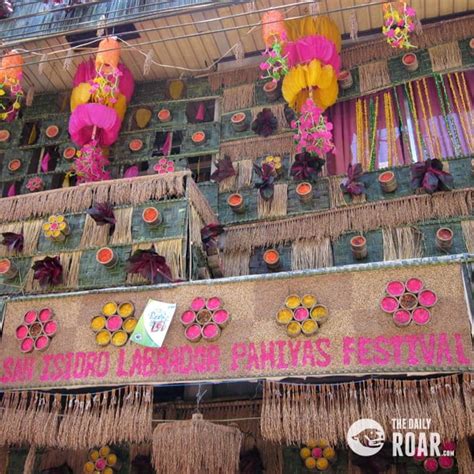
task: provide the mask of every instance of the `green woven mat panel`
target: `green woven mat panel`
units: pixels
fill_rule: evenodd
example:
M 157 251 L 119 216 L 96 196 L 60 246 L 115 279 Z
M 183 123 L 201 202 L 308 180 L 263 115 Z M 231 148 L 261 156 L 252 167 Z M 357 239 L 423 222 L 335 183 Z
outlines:
M 6 474 L 23 474 L 24 470 L 24 466 L 28 452 L 28 450 L 24 448 L 10 448 L 8 458 L 8 463 L 6 471 Z
M 39 137 L 36 145 L 47 146 L 55 145 L 69 141 L 68 128 L 70 114 L 58 114 L 53 117 L 48 119 L 41 120 L 41 124 Z M 58 126 L 59 130 L 59 134 L 54 138 L 48 138 L 46 135 L 46 130 L 49 125 L 54 125 Z
M 162 239 L 185 237 L 186 233 L 187 200 L 183 199 L 164 201 L 148 203 L 134 208 L 132 219 L 132 237 L 134 242 L 138 242 Z M 159 226 L 152 228 L 145 224 L 142 218 L 143 209 L 149 206 L 157 207 L 163 218 L 163 222 Z
M 363 234 L 367 241 L 368 255 L 364 260 L 356 260 L 353 256 L 351 249 L 350 242 L 351 238 L 359 234 L 354 232 L 344 234 L 333 243 L 334 266 L 340 266 L 360 263 L 377 262 L 383 261 L 383 238 L 381 229 L 376 231 L 371 231 Z
M 161 81 L 145 82 L 136 83 L 134 93 L 131 100 L 130 107 L 137 105 L 147 104 L 164 100 L 166 92 L 166 81 L 160 80 Z
M 5 150 L 4 154 L 2 170 L 1 175 L 1 180 L 4 181 L 17 180 L 24 176 L 27 172 L 31 154 L 31 150 L 23 150 L 12 148 Z M 15 172 L 10 172 L 8 169 L 8 163 L 14 159 L 19 159 L 22 164 L 21 168 Z
M 306 212 L 319 211 L 330 208 L 329 188 L 328 179 L 317 179 L 315 184 L 313 182 L 313 199 L 307 203 L 302 203 L 296 193 L 296 189 L 297 183 L 293 182 L 288 183 L 288 204 L 287 215 L 304 213 Z
M 353 80 L 353 85 L 348 89 L 343 89 L 339 87 L 338 101 L 344 100 L 356 97 L 360 95 L 360 81 L 358 68 L 357 67 L 350 70 Z
M 417 226 L 423 233 L 424 248 L 424 256 L 426 257 L 458 254 L 467 252 L 466 246 L 464 241 L 462 229 L 460 222 L 450 221 L 446 221 L 444 222 L 425 224 Z M 448 227 L 454 232 L 453 241 L 453 246 L 448 252 L 440 251 L 436 246 L 436 238 L 435 240 L 436 231 L 441 227 Z
M 299 454 L 299 448 L 295 447 L 287 447 L 283 449 L 283 457 L 284 461 L 283 474 L 305 474 L 316 473 L 319 472 L 315 470 L 309 471 L 304 465 Z M 348 452 L 340 449 L 336 449 L 337 455 L 337 459 L 335 463 L 331 465 L 330 472 L 332 474 L 347 474 L 348 456 L 347 458 Z
M 467 158 L 464 158 L 449 160 L 449 171 L 454 179 L 454 188 L 465 188 L 470 187 L 474 185 L 474 178 L 471 173 L 471 157 Z
M 472 55 L 470 50 L 469 45 L 470 38 L 460 41 L 459 42 L 459 46 L 461 51 L 462 57 L 462 62 L 464 66 L 470 66 L 474 65 L 474 55 Z
M 251 122 L 252 122 L 250 109 L 241 110 L 246 114 L 246 123 L 248 124 L 248 128 L 246 131 L 240 132 L 235 131 L 233 127 L 231 122 L 231 118 L 235 113 L 226 114 L 221 117 L 221 141 L 229 140 L 249 138 L 256 137 L 256 135 L 251 129 Z
M 142 131 L 138 130 L 132 133 L 126 134 L 122 134 L 117 142 L 114 146 L 111 154 L 112 156 L 111 160 L 113 163 L 120 162 L 125 160 L 138 161 L 141 159 L 147 159 L 151 157 L 155 136 L 155 132 L 147 130 Z M 143 141 L 143 146 L 141 150 L 132 152 L 129 147 L 129 143 L 134 139 L 139 139 Z
M 26 188 L 26 184 L 27 184 L 30 177 L 39 176 L 41 177 L 44 183 L 44 188 L 45 190 L 53 188 L 52 187 L 53 176 L 53 172 L 49 174 L 40 174 L 30 175 L 26 176 L 22 184 L 21 189 L 21 194 L 28 194 L 31 192 Z
M 258 190 L 251 188 L 253 189 L 244 189 L 240 190 L 240 194 L 243 196 L 245 205 L 245 212 L 241 214 L 233 212 L 227 203 L 228 196 L 233 193 L 223 193 L 218 195 L 218 214 L 220 223 L 225 225 L 232 224 L 236 224 L 258 219 L 257 218 L 257 196 Z
M 21 133 L 22 125 L 21 121 L 17 120 L 9 123 L 7 122 L 2 122 L 0 125 L 0 130 L 8 130 L 10 133 L 10 138 L 8 142 L 0 142 L 0 152 L 5 149 L 9 149 L 18 146 Z
M 69 141 L 65 143 L 64 143 L 59 146 L 60 159 L 58 161 L 56 165 L 55 171 L 68 171 L 74 163 L 74 159 L 70 160 L 66 160 L 63 156 L 63 154 L 64 150 L 68 147 L 72 147 L 76 148 L 77 151 L 81 148 Z
M 31 267 L 31 258 L 12 258 L 14 263 L 17 267 L 19 271 L 18 275 L 13 279 L 5 283 L 0 278 L 0 294 L 5 295 L 9 295 L 21 293 L 22 283 L 25 279 L 27 274 Z
M 218 194 L 219 186 L 216 182 L 205 182 L 203 183 L 199 183 L 198 186 L 200 190 L 216 214 L 218 213 L 218 204 L 219 192 Z
M 144 130 L 157 129 L 170 130 L 168 129 L 178 128 L 187 122 L 185 112 L 186 106 L 186 102 L 183 101 L 179 102 L 174 101 L 170 102 L 162 102 L 148 105 L 148 107 L 152 112 L 152 116 L 148 125 Z M 134 118 L 136 111 L 141 107 L 128 108 L 124 122 L 123 131 L 139 131 L 139 129 L 133 130 L 132 126 L 134 122 Z M 160 122 L 157 117 L 158 113 L 163 107 L 171 111 L 172 118 L 169 122 L 165 123 Z
M 384 193 L 381 188 L 378 182 L 378 176 L 384 171 L 365 174 L 362 179 L 366 186 L 367 191 L 366 196 L 367 201 L 375 201 L 396 199 L 405 196 L 413 195 L 414 192 L 410 184 L 411 179 L 410 176 L 410 167 L 397 167 L 390 170 L 395 173 L 398 185 L 397 190 L 392 193 Z M 346 196 L 346 201 L 350 202 L 350 198 Z
M 203 154 L 205 151 L 218 150 L 220 142 L 220 123 L 214 122 L 216 123 L 188 124 L 186 127 L 183 141 L 181 147 L 181 154 L 194 154 L 192 155 Z M 204 131 L 206 135 L 206 141 L 203 143 L 198 145 L 192 142 L 191 137 L 196 131 Z
M 259 247 L 261 248 L 256 248 L 250 258 L 249 267 L 249 274 L 260 274 L 273 273 L 272 270 L 269 270 L 266 264 L 263 260 L 263 254 L 268 249 Z M 283 246 L 282 244 L 278 246 L 274 247 L 280 254 L 280 267 L 277 272 L 287 271 L 291 271 L 291 263 L 292 253 L 290 245 Z
M 59 92 L 36 95 L 34 98 L 33 103 L 31 107 L 22 107 L 23 116 L 23 120 L 27 121 L 33 118 L 43 117 L 48 115 L 61 113 L 60 106 L 64 97 L 70 95 L 70 91 L 62 91 L 64 92 Z M 68 101 L 65 104 L 68 108 L 62 112 L 70 112 Z
M 126 270 L 126 264 L 131 252 L 131 246 L 112 247 L 118 256 L 118 263 L 114 268 L 109 269 L 98 263 L 95 258 L 96 250 L 91 250 L 83 251 L 80 262 L 79 285 L 80 288 L 97 288 L 119 286 L 125 284 L 127 276 Z
M 432 72 L 432 66 L 428 50 L 424 49 L 420 50 L 414 51 L 417 57 L 419 66 L 417 70 L 412 72 L 408 71 L 402 64 L 402 59 L 403 55 L 388 59 L 388 67 L 391 81 L 397 83 L 408 81 L 424 76 L 430 75 Z
M 56 254 L 60 252 L 64 252 L 69 250 L 73 250 L 78 248 L 81 240 L 86 214 L 70 214 L 65 216 L 70 228 L 70 233 L 67 237 L 64 242 L 54 242 L 46 238 L 43 232 L 41 232 L 38 244 L 38 252 Z M 45 218 L 43 222 L 47 222 L 47 218 Z
M 213 92 L 210 87 L 209 82 L 207 78 L 202 78 L 198 79 L 192 79 L 186 82 L 186 98 L 197 98 L 214 96 L 218 94 L 218 92 Z

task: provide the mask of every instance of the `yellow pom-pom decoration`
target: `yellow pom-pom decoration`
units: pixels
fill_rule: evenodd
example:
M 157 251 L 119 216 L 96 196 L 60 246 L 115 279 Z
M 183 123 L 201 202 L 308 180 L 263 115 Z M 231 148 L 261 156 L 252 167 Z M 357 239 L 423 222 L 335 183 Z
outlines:
M 327 448 L 329 445 L 329 444 L 328 440 L 324 439 L 319 439 L 318 442 L 318 447 L 322 448 L 323 449 Z
M 332 447 L 325 447 L 323 451 L 323 457 L 329 460 L 335 459 L 334 458 L 336 454 L 335 451 Z
M 317 469 L 321 471 L 324 471 L 328 469 L 329 467 L 329 463 L 327 459 L 323 457 L 316 460 L 315 464 Z
M 306 444 L 308 448 L 312 449 L 319 446 L 317 440 L 313 439 L 310 439 Z
M 311 451 L 308 447 L 304 447 L 300 449 L 300 456 L 302 459 L 306 459 L 311 456 Z
M 306 468 L 312 470 L 316 468 L 317 466 L 317 462 L 314 457 L 309 457 L 305 459 L 305 464 Z

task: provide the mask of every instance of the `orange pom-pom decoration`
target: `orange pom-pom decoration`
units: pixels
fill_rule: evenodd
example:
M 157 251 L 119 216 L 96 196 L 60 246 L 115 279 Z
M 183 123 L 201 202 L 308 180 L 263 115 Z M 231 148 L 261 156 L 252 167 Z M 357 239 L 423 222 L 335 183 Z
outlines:
M 265 44 L 268 47 L 272 46 L 275 42 L 283 42 L 286 38 L 286 28 L 284 16 L 280 11 L 269 11 L 265 12 L 262 18 L 262 33 Z
M 116 38 L 117 37 L 109 37 L 104 39 L 100 42 L 95 62 L 97 70 L 105 66 L 108 68 L 115 69 L 117 68 L 120 60 L 120 44 Z
M 14 50 L 4 56 L 1 61 L 0 74 L 0 82 L 5 83 L 8 87 L 18 82 L 21 76 L 24 62 L 23 57 L 19 53 Z

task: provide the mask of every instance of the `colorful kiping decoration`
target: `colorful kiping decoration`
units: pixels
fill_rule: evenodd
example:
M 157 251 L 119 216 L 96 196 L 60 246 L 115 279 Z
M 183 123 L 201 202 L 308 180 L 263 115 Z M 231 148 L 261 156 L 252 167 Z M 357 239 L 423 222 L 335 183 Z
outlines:
M 337 460 L 336 452 L 334 448 L 330 446 L 328 441 L 324 439 L 318 440 L 310 440 L 301 448 L 299 454 L 307 470 L 323 472 L 329 470 L 330 466 Z
M 410 35 L 415 31 L 416 25 L 415 21 L 416 13 L 415 9 L 407 5 L 406 1 L 398 1 L 385 3 L 383 6 L 383 21 L 382 32 L 386 39 L 388 44 L 394 48 L 407 49 L 417 47 L 410 43 Z
M 316 297 L 311 294 L 307 294 L 302 297 L 295 295 L 288 296 L 285 301 L 285 306 L 280 309 L 276 316 L 276 320 L 279 325 L 285 326 L 288 336 L 292 337 L 296 337 L 302 334 L 309 336 L 316 334 L 320 326 L 327 320 L 329 312 L 327 307 L 319 303 Z
M 88 473 L 93 473 L 112 474 L 120 467 L 118 464 L 118 458 L 116 454 L 112 452 L 108 446 L 103 446 L 98 449 L 93 449 L 89 451 L 88 456 L 88 460 L 84 465 L 83 472 L 87 474 Z
M 127 343 L 129 336 L 134 330 L 138 322 L 134 315 L 135 309 L 134 304 L 130 302 L 126 302 L 118 304 L 114 302 L 107 302 L 102 308 L 100 315 L 93 316 L 90 323 L 90 327 L 95 334 L 95 340 L 98 345 L 103 347 L 111 344 L 117 347 L 123 346 Z
M 42 227 L 44 236 L 48 239 L 57 242 L 63 242 L 70 233 L 70 229 L 67 221 L 63 215 L 51 215 L 46 223 L 44 223 Z
M 11 121 L 17 117 L 24 94 L 21 84 L 23 67 L 24 62 L 23 58 L 15 49 L 2 57 L 0 68 L 0 120 Z
M 180 318 L 181 322 L 185 328 L 185 337 L 191 342 L 198 342 L 201 338 L 209 342 L 217 340 L 221 334 L 221 330 L 227 326 L 231 319 L 230 313 L 223 308 L 223 303 L 221 299 L 217 297 L 212 297 L 208 299 L 201 297 L 195 297 L 192 302 L 189 309 L 182 313 Z
M 160 158 L 158 162 L 153 166 L 153 170 L 157 173 L 160 174 L 164 174 L 172 172 L 176 171 L 175 170 L 175 165 L 173 161 L 166 158 Z
M 30 178 L 27 182 L 25 186 L 30 192 L 35 192 L 42 191 L 44 188 L 44 182 L 42 178 L 38 176 L 37 176 Z
M 387 283 L 385 293 L 380 302 L 380 307 L 384 312 L 392 315 L 393 321 L 397 326 L 401 327 L 408 326 L 412 321 L 418 325 L 425 325 L 429 323 L 431 319 L 431 313 L 430 309 L 435 306 L 438 300 L 436 293 L 432 290 L 425 287 L 423 281 L 415 277 L 411 277 L 405 282 L 394 280 Z
M 283 45 L 287 37 L 284 16 L 281 11 L 274 10 L 265 12 L 262 18 L 262 36 L 267 49 L 262 53 L 266 60 L 260 64 L 260 68 L 263 72 L 262 79 L 268 78 L 276 82 L 280 80 L 288 71 L 287 59 L 283 52 Z
M 24 314 L 23 321 L 15 330 L 15 335 L 20 344 L 20 348 L 21 352 L 26 353 L 32 352 L 34 350 L 43 351 L 47 349 L 52 339 L 57 332 L 58 328 L 58 324 L 54 319 L 54 311 L 50 308 L 43 308 L 38 311 L 34 310 L 29 310 Z

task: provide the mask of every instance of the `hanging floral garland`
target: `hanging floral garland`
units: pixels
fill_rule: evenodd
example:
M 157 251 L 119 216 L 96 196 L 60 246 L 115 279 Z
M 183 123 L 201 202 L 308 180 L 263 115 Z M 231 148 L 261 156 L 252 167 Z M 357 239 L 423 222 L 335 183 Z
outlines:
M 416 12 L 414 8 L 408 6 L 405 1 L 398 1 L 383 4 L 383 10 L 384 14 L 383 19 L 382 33 L 386 38 L 389 45 L 395 48 L 406 49 L 417 47 L 410 43 L 410 36 L 415 30 L 416 24 L 415 20 Z
M 92 140 L 92 141 L 84 145 L 77 154 L 74 167 L 77 178 L 77 182 L 80 183 L 107 180 L 111 178 L 109 171 L 105 169 L 110 163 L 105 155 L 103 150 L 98 144 L 97 140 Z
M 14 50 L 4 56 L 1 61 L 0 74 L 0 120 L 11 121 L 16 118 L 21 107 L 21 103 L 24 96 L 24 92 L 21 85 L 23 64 L 24 62 L 22 56 Z

